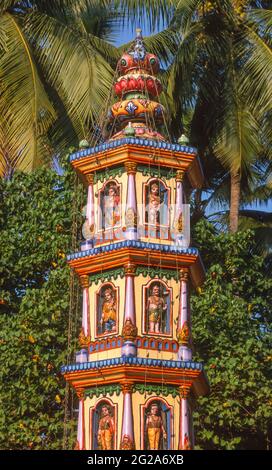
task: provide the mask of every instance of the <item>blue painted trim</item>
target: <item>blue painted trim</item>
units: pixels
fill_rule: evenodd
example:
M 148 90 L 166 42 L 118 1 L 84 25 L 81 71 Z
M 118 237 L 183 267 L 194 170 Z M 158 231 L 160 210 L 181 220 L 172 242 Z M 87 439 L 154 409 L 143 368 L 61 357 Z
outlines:
M 83 370 L 100 369 L 98 368 L 112 367 L 124 364 L 127 365 L 148 366 L 155 367 L 179 369 L 190 369 L 203 371 L 203 364 L 198 362 L 188 361 L 184 361 L 164 360 L 147 358 L 129 357 L 124 356 L 115 358 L 89 362 L 81 363 L 77 363 L 61 367 L 61 373 L 73 372 Z
M 183 146 L 176 144 L 146 139 L 132 137 L 128 137 L 98 145 L 94 147 L 76 152 L 70 155 L 70 162 L 76 160 L 81 159 L 88 156 L 114 148 L 129 144 L 137 145 L 147 147 L 151 147 L 157 149 L 165 149 L 181 153 L 196 154 L 197 150 L 195 147 Z
M 129 247 L 131 248 L 150 249 L 156 251 L 163 252 L 167 253 L 168 252 L 179 254 L 192 255 L 198 255 L 199 253 L 196 248 L 188 248 L 186 249 L 178 246 L 172 245 L 167 245 L 156 243 L 152 243 L 140 241 L 132 240 L 125 240 L 120 242 L 112 243 L 98 247 L 89 249 L 84 251 L 80 251 L 76 253 L 71 254 L 67 256 L 67 260 L 70 261 L 76 259 L 92 256 L 102 253 L 109 252 L 120 249 Z

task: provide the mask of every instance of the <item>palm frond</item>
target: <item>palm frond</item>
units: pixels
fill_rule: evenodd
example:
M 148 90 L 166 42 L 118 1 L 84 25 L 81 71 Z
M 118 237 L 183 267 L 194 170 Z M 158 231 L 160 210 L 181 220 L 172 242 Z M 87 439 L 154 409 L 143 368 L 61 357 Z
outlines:
M 268 212 L 256 210 L 241 210 L 240 209 L 239 214 L 244 217 L 250 218 L 258 222 L 260 222 L 266 224 L 271 224 L 271 229 L 272 227 L 272 212 Z
M 16 167 L 25 171 L 29 171 L 39 162 L 43 155 L 39 143 L 42 136 L 46 133 L 56 116 L 54 109 L 49 100 L 41 81 L 33 56 L 32 50 L 27 38 L 22 29 L 19 18 L 8 13 L 6 13 L 0 17 L 0 28 L 5 32 L 7 39 L 7 50 L 0 59 L 0 75 L 1 89 L 0 104 L 1 160 L 12 167 Z
M 113 0 L 116 8 L 124 14 L 125 19 L 125 24 L 131 28 L 140 27 L 144 28 L 145 26 L 149 27 L 151 31 L 155 28 L 162 29 L 162 27 L 169 23 L 175 7 L 177 3 L 177 0 Z
M 248 23 L 244 25 L 246 38 L 249 46 L 246 48 L 243 41 L 240 41 L 237 48 L 237 55 L 243 64 L 241 71 L 243 75 L 242 91 L 247 97 L 249 105 L 261 114 L 262 114 L 272 109 L 271 83 L 272 79 L 272 45 L 271 34 L 261 37 L 258 33 L 253 25 Z
M 1 15 L 7 11 L 9 9 L 18 3 L 18 0 L 2 0 L 0 6 L 0 13 Z
M 224 119 L 222 129 L 218 135 L 215 143 L 214 150 L 216 156 L 226 168 L 230 168 L 234 171 L 245 172 L 249 171 L 250 166 L 257 158 L 260 148 L 259 133 L 260 135 L 260 125 L 252 113 L 235 93 L 231 97 L 231 91 L 229 87 L 229 94 L 226 98 L 224 109 Z M 233 75 L 233 80 L 236 80 Z
M 264 8 L 260 8 L 258 9 L 250 9 L 247 14 L 247 16 L 248 20 L 254 23 L 255 23 L 255 25 L 260 27 L 263 32 L 268 33 L 271 31 L 272 25 L 272 12 L 271 8 L 270 10 Z
M 26 27 L 31 33 L 34 45 L 35 57 L 41 68 L 48 83 L 52 88 L 56 89 L 71 120 L 79 138 L 86 136 L 90 125 L 100 113 L 101 107 L 107 98 L 111 87 L 113 71 L 107 63 L 91 44 L 88 36 L 83 37 L 79 35 L 71 28 L 54 18 L 34 11 L 28 18 Z

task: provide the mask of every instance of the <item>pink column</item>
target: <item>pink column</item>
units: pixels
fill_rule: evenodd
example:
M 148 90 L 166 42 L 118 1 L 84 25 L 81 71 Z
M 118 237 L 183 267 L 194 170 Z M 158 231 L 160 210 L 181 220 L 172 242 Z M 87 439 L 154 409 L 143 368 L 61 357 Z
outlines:
M 185 268 L 180 271 L 180 293 L 179 312 L 177 330 L 177 338 L 179 345 L 178 355 L 178 359 L 186 361 L 192 359 L 192 352 L 190 343 L 191 341 L 191 331 L 190 318 L 189 295 L 189 285 L 188 287 L 189 279 L 189 274 L 188 269 Z
M 122 332 L 123 341 L 122 350 L 122 356 L 133 357 L 137 355 L 137 348 L 135 342 L 137 335 L 136 319 L 135 308 L 135 299 L 134 278 L 136 274 L 136 267 L 133 263 L 129 263 L 124 267 L 125 271 L 125 305 L 123 325 Z
M 191 427 L 190 418 L 190 413 L 189 396 L 190 390 L 182 386 L 180 388 L 180 419 L 179 442 L 179 450 L 192 450 L 192 442 L 190 442 L 191 432 L 190 425 Z
M 183 228 L 183 204 L 184 200 L 183 193 L 183 186 L 182 182 L 184 175 L 184 170 L 178 170 L 176 176 L 176 192 L 175 211 L 175 215 L 174 228 L 176 236 L 176 240 L 177 242 L 180 238 L 182 234 Z
M 86 178 L 88 182 L 88 189 L 87 204 L 86 217 L 88 221 L 90 232 L 94 234 L 95 228 L 95 222 L 94 213 L 95 215 L 94 206 L 94 185 L 93 187 L 94 179 L 94 174 L 90 174 L 86 176 Z
M 134 429 L 133 421 L 132 402 L 132 398 L 133 384 L 126 382 L 121 385 L 123 394 L 123 405 L 122 428 L 121 435 L 120 450 L 135 450 Z
M 83 236 L 85 241 L 81 243 L 81 250 L 86 250 L 93 246 L 94 241 L 95 229 L 95 221 L 94 198 L 94 185 L 93 187 L 94 179 L 94 174 L 85 175 L 88 185 L 87 205 L 86 208 L 86 219 L 83 225 Z
M 126 236 L 127 239 L 133 240 L 137 239 L 137 208 L 136 187 L 135 176 L 137 167 L 136 164 L 137 163 L 129 162 L 125 164 L 128 177 L 127 192 L 126 207 L 125 214 Z
M 79 410 L 78 417 L 77 438 L 77 442 L 75 448 L 75 450 L 85 450 L 85 430 L 84 409 L 84 393 L 83 389 L 79 389 L 76 391 L 79 399 Z
M 83 275 L 81 276 L 80 277 L 80 282 L 83 289 L 83 293 L 82 314 L 82 326 L 81 331 L 79 337 L 79 341 L 82 347 L 88 347 L 90 343 L 91 340 L 90 335 L 90 317 L 89 290 L 89 279 L 87 275 Z

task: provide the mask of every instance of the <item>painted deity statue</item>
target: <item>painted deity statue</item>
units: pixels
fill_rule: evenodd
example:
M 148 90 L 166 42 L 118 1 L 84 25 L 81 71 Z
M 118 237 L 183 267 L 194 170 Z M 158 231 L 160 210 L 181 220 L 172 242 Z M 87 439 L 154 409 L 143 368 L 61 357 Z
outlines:
M 161 446 L 161 439 L 167 439 L 167 434 L 164 428 L 162 418 L 159 412 L 159 406 L 155 403 L 151 405 L 150 411 L 148 414 L 146 420 L 146 431 L 148 446 L 150 450 L 159 450 Z
M 160 222 L 160 211 L 162 200 L 161 202 L 161 197 L 159 193 L 159 183 L 154 181 L 151 185 L 148 196 L 148 207 L 147 205 L 148 223 L 154 225 L 161 223 Z
M 167 309 L 167 305 L 164 298 L 160 294 L 160 288 L 158 284 L 155 284 L 152 288 L 151 294 L 148 298 L 147 303 L 148 330 L 149 333 L 161 333 L 162 331 L 163 316 Z
M 110 332 L 115 331 L 116 327 L 116 317 L 117 305 L 114 293 L 112 288 L 108 286 L 105 290 L 103 295 L 102 312 L 100 323 L 105 332 Z
M 100 449 L 103 450 L 113 450 L 114 446 L 114 420 L 112 416 L 111 415 L 111 411 L 109 406 L 107 405 L 103 405 L 101 410 L 101 414 L 98 427 L 98 444 Z
M 104 202 L 104 210 L 105 224 L 105 228 L 111 228 L 117 225 L 120 221 L 120 200 L 119 189 L 116 183 L 110 183 L 109 186 L 107 195 L 105 195 Z

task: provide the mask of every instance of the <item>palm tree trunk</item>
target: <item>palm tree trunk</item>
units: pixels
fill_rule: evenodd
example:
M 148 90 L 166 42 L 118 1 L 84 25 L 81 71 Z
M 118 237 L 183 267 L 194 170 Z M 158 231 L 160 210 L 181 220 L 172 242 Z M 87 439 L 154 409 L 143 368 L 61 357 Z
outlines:
M 231 181 L 231 185 L 230 208 L 230 217 L 229 224 L 230 232 L 233 233 L 237 232 L 238 228 L 239 211 L 240 195 L 241 185 L 240 172 L 241 171 L 232 169 L 230 173 Z

